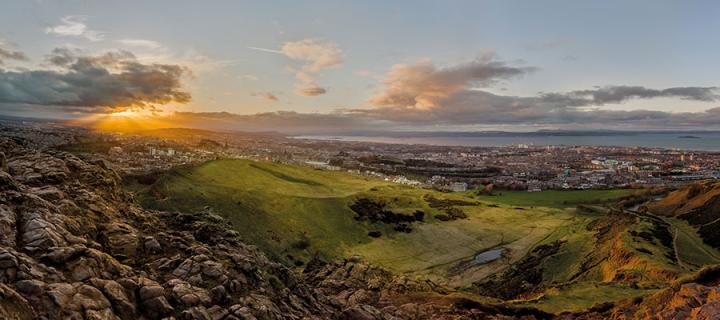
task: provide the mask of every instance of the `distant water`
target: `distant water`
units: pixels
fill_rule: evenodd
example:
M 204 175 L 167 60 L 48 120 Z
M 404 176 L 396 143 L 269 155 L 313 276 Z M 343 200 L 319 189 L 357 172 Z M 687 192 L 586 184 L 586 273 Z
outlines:
M 447 146 L 473 146 L 484 147 L 518 145 L 522 144 L 539 146 L 556 145 L 613 146 L 634 147 L 632 146 L 687 150 L 720 151 L 720 132 L 684 134 L 686 133 L 638 133 L 599 135 L 554 135 L 496 136 L 446 137 L 394 137 L 372 136 L 298 136 L 294 138 L 303 139 L 370 142 L 379 143 L 440 145 Z

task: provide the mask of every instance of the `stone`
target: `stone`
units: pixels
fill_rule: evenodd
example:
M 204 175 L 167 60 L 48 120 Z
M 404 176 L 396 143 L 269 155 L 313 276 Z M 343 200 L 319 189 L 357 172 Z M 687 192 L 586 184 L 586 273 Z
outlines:
M 20 292 L 27 296 L 36 296 L 42 294 L 44 290 L 45 283 L 41 281 L 37 280 L 22 280 L 15 283 L 15 288 Z
M 168 302 L 164 296 L 158 296 L 151 299 L 142 301 L 142 305 L 145 313 L 154 319 L 159 319 L 171 314 L 175 310 Z
M 0 319 L 7 319 L 28 320 L 37 319 L 36 313 L 28 301 L 8 286 L 0 282 Z
M 157 254 L 158 253 L 162 252 L 162 248 L 159 242 L 153 237 L 149 236 L 144 238 L 144 247 L 148 252 Z
M 124 223 L 114 222 L 105 226 L 104 230 L 102 232 L 102 237 L 111 254 L 111 255 L 123 258 L 131 258 L 135 256 L 138 245 L 138 238 L 136 228 Z

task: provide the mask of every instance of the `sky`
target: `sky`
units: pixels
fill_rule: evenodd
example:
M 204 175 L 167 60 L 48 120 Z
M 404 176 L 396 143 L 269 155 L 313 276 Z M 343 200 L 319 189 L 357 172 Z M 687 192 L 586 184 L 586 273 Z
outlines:
M 121 1 L 3 1 L 0 5 L 0 114 L 29 117 L 94 119 L 117 115 L 164 119 L 163 123 L 224 129 L 311 132 L 438 130 L 446 131 L 568 129 L 720 129 L 720 93 L 718 89 L 720 4 L 713 1 L 260 1 Z

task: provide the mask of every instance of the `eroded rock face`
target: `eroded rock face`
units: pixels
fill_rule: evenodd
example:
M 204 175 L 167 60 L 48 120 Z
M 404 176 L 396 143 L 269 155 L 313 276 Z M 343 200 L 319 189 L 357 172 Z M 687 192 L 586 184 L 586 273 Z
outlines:
M 342 311 L 339 307 L 325 303 L 327 299 L 293 277 L 290 270 L 269 260 L 260 252 L 227 235 L 228 226 L 221 218 L 203 213 L 175 213 L 148 211 L 134 205 L 119 187 L 119 177 L 103 163 L 85 161 L 73 155 L 61 152 L 39 153 L 0 139 L 8 170 L 0 170 L 0 319 L 158 319 L 169 317 L 180 319 L 259 319 L 285 318 L 292 319 L 333 317 Z M 198 240 L 197 230 L 221 230 L 203 235 Z M 269 278 L 282 279 L 270 285 Z

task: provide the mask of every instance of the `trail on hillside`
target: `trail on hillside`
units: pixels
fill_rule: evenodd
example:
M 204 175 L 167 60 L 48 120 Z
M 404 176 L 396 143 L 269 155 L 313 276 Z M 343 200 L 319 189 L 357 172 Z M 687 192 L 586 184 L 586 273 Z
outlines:
M 673 248 L 676 260 L 678 264 L 681 268 L 687 268 L 683 262 L 682 261 L 678 250 L 677 241 L 678 236 L 680 231 L 677 227 L 674 227 L 673 244 Z

